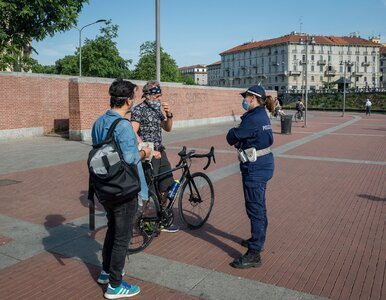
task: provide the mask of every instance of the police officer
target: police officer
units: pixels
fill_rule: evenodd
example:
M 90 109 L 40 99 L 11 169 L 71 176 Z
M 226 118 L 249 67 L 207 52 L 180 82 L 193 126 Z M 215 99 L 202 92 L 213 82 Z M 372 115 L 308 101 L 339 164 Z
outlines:
M 228 143 L 238 148 L 246 210 L 251 223 L 251 237 L 247 240 L 242 240 L 241 245 L 248 247 L 248 251 L 243 255 L 233 261 L 230 265 L 236 268 L 243 268 L 257 267 L 261 265 L 261 260 L 260 253 L 264 247 L 268 222 L 266 210 L 266 201 L 265 194 L 267 182 L 272 178 L 274 170 L 274 158 L 270 148 L 273 143 L 273 136 L 271 124 L 265 107 L 274 109 L 272 96 L 267 96 L 264 88 L 260 85 L 256 85 L 251 87 L 246 91 L 240 94 L 243 96 L 242 106 L 247 111 L 241 118 L 241 123 L 239 127 L 230 129 L 226 137 Z

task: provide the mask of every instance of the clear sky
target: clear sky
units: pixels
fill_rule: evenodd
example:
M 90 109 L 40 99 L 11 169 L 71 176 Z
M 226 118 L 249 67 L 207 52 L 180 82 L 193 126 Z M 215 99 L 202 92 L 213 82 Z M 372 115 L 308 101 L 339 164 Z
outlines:
M 219 53 L 248 41 L 258 41 L 277 37 L 288 34 L 294 31 L 317 35 L 327 35 L 346 36 L 353 32 L 358 32 L 362 38 L 381 35 L 381 42 L 386 43 L 386 0 L 272 0 L 268 1 L 256 0 L 160 0 L 161 14 L 160 34 L 162 48 L 175 59 L 179 67 L 200 64 L 210 64 L 221 59 Z M 83 8 L 78 20 L 78 28 L 100 19 L 111 19 L 113 24 L 119 25 L 119 36 L 116 40 L 120 55 L 126 59 L 132 59 L 133 63 L 129 69 L 133 69 L 139 58 L 139 48 L 145 41 L 155 41 L 155 0 L 91 0 Z M 75 28 L 39 42 L 32 42 L 39 55 L 32 56 L 42 64 L 48 65 L 65 56 L 74 54 L 78 45 L 79 33 Z M 100 24 L 95 24 L 82 30 L 82 38 L 94 38 L 99 32 Z

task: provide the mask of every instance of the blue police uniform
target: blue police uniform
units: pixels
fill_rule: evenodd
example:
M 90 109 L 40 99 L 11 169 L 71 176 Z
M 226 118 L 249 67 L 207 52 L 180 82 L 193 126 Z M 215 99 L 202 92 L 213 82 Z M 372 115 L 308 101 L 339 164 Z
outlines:
M 256 162 L 240 162 L 240 169 L 242 176 L 243 189 L 247 214 L 251 223 L 251 238 L 248 242 L 248 250 L 253 253 L 259 253 L 262 249 L 265 241 L 268 222 L 266 210 L 266 201 L 265 194 L 267 182 L 272 178 L 274 170 L 274 158 L 272 153 L 257 157 Z M 239 127 L 230 129 L 226 137 L 228 143 L 244 150 L 245 149 L 253 147 L 257 150 L 268 148 L 273 144 L 273 136 L 271 124 L 266 112 L 264 104 L 257 107 L 246 112 L 241 118 L 242 121 Z

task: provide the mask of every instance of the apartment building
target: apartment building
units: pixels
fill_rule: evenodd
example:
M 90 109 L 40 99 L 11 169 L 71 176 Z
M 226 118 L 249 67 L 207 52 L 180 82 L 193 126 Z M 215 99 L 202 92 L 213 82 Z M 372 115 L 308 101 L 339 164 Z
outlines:
M 207 85 L 208 83 L 207 65 L 194 65 L 192 66 L 183 67 L 179 68 L 179 72 L 184 76 L 185 75 L 189 76 L 193 79 L 196 84 L 201 85 Z
M 380 80 L 380 85 L 381 89 L 386 90 L 386 46 L 382 46 L 380 49 L 380 71 L 381 75 Z
M 280 92 L 304 90 L 306 84 L 309 90 L 319 91 L 338 88 L 339 82 L 346 82 L 347 88 L 352 88 L 358 90 L 368 90 L 380 87 L 380 52 L 381 44 L 364 39 L 356 35 L 346 37 L 309 35 L 294 32 L 288 35 L 263 41 L 245 43 L 220 53 L 221 59 L 221 75 L 219 79 L 219 86 L 236 87 L 246 87 L 260 83 L 268 89 L 272 89 Z M 210 79 L 213 74 L 209 74 Z
M 221 61 L 217 61 L 217 62 L 207 65 L 208 81 L 208 85 L 211 86 L 220 86 L 220 81 L 222 73 L 221 70 Z

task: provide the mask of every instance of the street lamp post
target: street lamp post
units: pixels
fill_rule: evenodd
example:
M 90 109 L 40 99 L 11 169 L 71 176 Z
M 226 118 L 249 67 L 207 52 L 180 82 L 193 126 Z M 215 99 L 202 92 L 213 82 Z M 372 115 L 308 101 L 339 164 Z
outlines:
M 344 81 L 343 94 L 343 100 L 342 117 L 346 116 L 345 115 L 345 110 L 346 94 L 346 74 L 347 66 L 350 66 L 350 68 L 353 64 L 349 61 L 345 61 L 341 63 L 345 64 L 344 65 L 344 78 L 343 83 Z M 350 81 L 351 83 L 351 79 L 350 77 Z
M 79 32 L 79 76 L 82 76 L 82 41 L 81 36 L 82 30 L 86 27 L 90 26 L 94 24 L 102 22 L 106 22 L 108 20 L 102 19 L 100 19 L 96 21 L 88 24 L 84 26 L 79 29 L 78 27 L 74 26 Z
M 300 44 L 305 44 L 305 63 L 304 61 L 305 67 L 304 75 L 305 77 L 305 106 L 304 123 L 303 127 L 306 128 L 308 124 L 307 125 L 308 109 L 308 44 L 313 45 L 315 44 L 315 40 L 313 36 L 312 37 L 308 37 L 308 35 L 303 41 L 303 38 L 300 39 Z
M 156 35 L 156 79 L 159 83 L 161 80 L 161 70 L 160 51 L 160 0 L 155 0 L 156 10 Z

